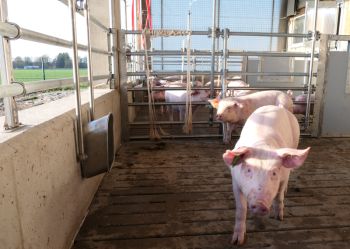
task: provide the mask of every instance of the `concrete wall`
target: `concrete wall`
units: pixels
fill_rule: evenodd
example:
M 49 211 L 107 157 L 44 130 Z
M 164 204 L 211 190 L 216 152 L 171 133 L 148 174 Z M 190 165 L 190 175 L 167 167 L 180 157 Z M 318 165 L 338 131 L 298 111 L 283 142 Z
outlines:
M 0 248 L 9 249 L 21 248 L 25 249 L 52 248 L 60 249 L 69 247 L 84 217 L 103 176 L 101 175 L 88 179 L 81 179 L 80 165 L 76 160 L 76 154 L 74 134 L 74 124 L 75 114 L 74 110 L 75 100 L 73 95 L 47 104 L 35 107 L 19 112 L 20 121 L 26 126 L 13 133 L 0 133 Z M 96 90 L 96 119 L 110 112 L 114 115 L 115 146 L 120 147 L 120 119 L 119 92 L 110 90 Z M 87 122 L 88 107 L 85 103 L 82 110 L 84 123 Z M 87 90 L 82 95 L 82 102 L 87 103 Z M 0 123 L 4 123 L 1 117 Z

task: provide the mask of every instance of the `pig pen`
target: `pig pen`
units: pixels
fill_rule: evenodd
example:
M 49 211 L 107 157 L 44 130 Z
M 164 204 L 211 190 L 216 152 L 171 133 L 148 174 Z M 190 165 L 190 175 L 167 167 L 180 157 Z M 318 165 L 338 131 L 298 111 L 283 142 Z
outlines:
M 232 146 L 225 145 L 219 140 L 193 139 L 191 140 L 167 140 L 159 142 L 139 141 L 130 142 L 124 145 L 116 156 L 113 170 L 106 175 L 91 205 L 90 210 L 73 245 L 73 249 L 149 248 L 235 248 L 230 242 L 233 231 L 235 208 L 230 171 L 224 164 L 222 157 L 223 152 Z M 350 155 L 350 138 L 324 138 L 318 139 L 302 138 L 298 148 L 311 147 L 311 151 L 304 165 L 291 173 L 285 204 L 285 217 L 282 222 L 268 217 L 254 217 L 248 214 L 247 227 L 247 242 L 242 248 L 350 248 Z

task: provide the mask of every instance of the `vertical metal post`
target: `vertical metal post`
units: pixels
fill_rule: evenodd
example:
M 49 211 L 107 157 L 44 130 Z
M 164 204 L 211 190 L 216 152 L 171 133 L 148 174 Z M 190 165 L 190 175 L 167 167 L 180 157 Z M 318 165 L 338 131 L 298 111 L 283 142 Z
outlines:
M 272 6 L 271 21 L 271 25 L 270 32 L 273 33 L 274 17 L 274 12 L 275 2 L 276 1 L 272 0 Z M 272 41 L 273 37 L 271 35 L 270 37 L 270 51 L 272 51 Z
M 226 80 L 227 65 L 228 53 L 228 48 L 227 48 L 229 33 L 229 29 L 225 29 L 224 32 L 223 48 L 222 65 L 222 71 L 221 86 L 222 90 L 221 98 L 225 98 L 226 96 L 227 89 Z M 224 123 L 222 127 L 223 131 L 223 141 L 230 141 L 225 137 L 228 135 L 227 132 L 227 125 Z
M 321 135 L 324 109 L 324 104 L 325 100 L 324 99 L 325 90 L 327 82 L 327 73 L 329 50 L 329 36 L 321 34 L 320 41 L 319 50 L 319 54 L 317 70 L 317 78 L 315 96 L 315 101 L 313 111 L 313 117 L 312 128 L 311 133 L 313 137 L 317 137 Z
M 216 41 L 216 24 L 217 0 L 213 0 L 213 4 L 212 21 L 212 28 L 211 32 L 212 44 L 211 65 L 211 69 L 210 82 L 211 80 L 210 89 L 210 97 L 213 98 L 214 96 L 214 81 L 215 63 L 215 59 L 216 45 L 215 47 Z M 214 120 L 213 119 L 213 110 L 211 107 L 209 117 L 210 121 Z
M 107 37 L 108 39 L 108 47 L 110 54 L 108 57 L 109 66 L 110 74 L 110 88 L 115 90 L 116 86 L 116 77 L 115 75 L 117 63 L 117 58 L 114 39 L 115 39 L 116 34 L 115 25 L 114 6 L 115 8 L 114 1 L 115 0 L 110 0 L 109 3 L 109 13 L 110 29 Z
M 85 18 L 86 22 L 87 34 L 87 39 L 88 53 L 87 60 L 88 76 L 89 90 L 90 96 L 89 101 L 89 105 L 90 121 L 94 120 L 94 96 L 93 81 L 92 62 L 92 51 L 91 46 L 90 27 L 90 12 L 88 4 L 88 0 L 86 0 L 84 11 Z
M 217 10 L 216 23 L 216 27 L 220 28 L 220 0 L 218 0 L 217 3 Z M 218 52 L 220 48 L 220 44 L 219 41 L 220 37 L 218 36 L 217 35 L 216 45 L 216 49 Z M 217 59 L 217 65 L 216 70 L 218 71 L 220 70 L 220 66 L 219 64 L 220 62 L 220 58 L 219 57 L 215 58 Z M 218 75 L 218 79 L 220 82 L 220 75 Z
M 86 157 L 84 149 L 83 132 L 82 122 L 81 107 L 81 100 L 79 75 L 78 56 L 77 36 L 76 27 L 76 0 L 69 0 L 69 5 L 71 17 L 72 35 L 73 69 L 73 79 L 75 88 L 76 100 L 76 109 L 75 107 L 76 115 L 77 140 L 78 152 L 78 158 L 81 163 Z
M 315 49 L 315 45 L 317 37 L 316 29 L 317 25 L 317 20 L 318 4 L 319 0 L 315 0 L 314 7 L 314 19 L 313 28 L 312 33 L 313 31 L 312 40 L 311 52 L 310 61 L 309 71 L 308 82 L 307 103 L 306 107 L 305 124 L 305 129 L 308 129 L 310 121 L 310 112 L 311 102 L 310 104 L 312 87 L 313 71 L 314 57 Z
M 1 81 L 3 85 L 10 84 L 13 80 L 12 71 L 11 50 L 10 45 L 10 41 L 2 36 L 0 38 L 0 69 Z M 5 119 L 4 127 L 6 130 L 15 128 L 20 125 L 18 118 L 18 112 L 16 104 L 13 97 L 5 97 L 3 100 L 4 103 Z M 0 7 L 0 21 L 5 22 L 7 21 L 7 0 L 2 0 Z
M 164 15 L 164 5 L 163 0 L 160 1 L 161 9 L 161 14 L 160 27 L 163 31 Z M 161 37 L 161 51 L 165 50 L 164 49 L 164 39 L 162 35 Z M 161 56 L 161 69 L 163 72 L 164 68 L 164 58 L 165 57 Z

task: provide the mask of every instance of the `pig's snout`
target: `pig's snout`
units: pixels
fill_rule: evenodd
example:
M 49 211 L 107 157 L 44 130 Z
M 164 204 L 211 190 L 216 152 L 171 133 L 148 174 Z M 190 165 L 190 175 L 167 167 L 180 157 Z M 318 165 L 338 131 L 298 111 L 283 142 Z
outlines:
M 268 214 L 270 210 L 269 209 L 263 202 L 257 202 L 255 203 L 250 205 L 249 208 L 254 214 L 263 216 Z
M 216 119 L 218 120 L 222 120 L 223 116 L 222 114 L 216 114 Z

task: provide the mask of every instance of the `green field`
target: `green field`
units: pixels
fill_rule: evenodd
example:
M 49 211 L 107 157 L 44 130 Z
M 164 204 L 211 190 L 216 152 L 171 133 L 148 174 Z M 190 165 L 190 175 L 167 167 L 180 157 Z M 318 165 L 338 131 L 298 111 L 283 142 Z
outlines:
M 14 77 L 16 81 L 26 82 L 43 80 L 44 79 L 42 69 L 15 69 L 14 72 Z M 47 80 L 51 79 L 68 78 L 72 77 L 73 73 L 72 69 L 46 69 L 45 72 L 45 79 Z M 79 72 L 80 76 L 87 76 L 87 69 L 80 69 Z

